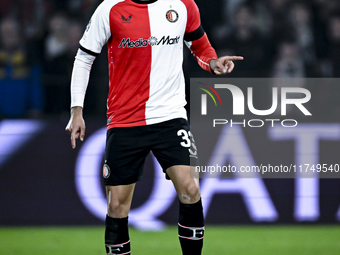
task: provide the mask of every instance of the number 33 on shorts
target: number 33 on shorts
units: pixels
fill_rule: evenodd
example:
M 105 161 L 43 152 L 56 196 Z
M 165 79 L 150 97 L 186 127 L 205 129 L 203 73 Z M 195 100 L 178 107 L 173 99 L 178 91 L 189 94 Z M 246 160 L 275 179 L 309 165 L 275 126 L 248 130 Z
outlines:
M 179 131 L 178 129 L 177 135 L 182 137 L 182 139 L 183 141 L 179 144 L 184 147 L 189 148 L 190 157 L 197 157 L 197 149 L 194 138 L 191 132 L 189 131 L 183 130 L 185 129 L 180 129 Z

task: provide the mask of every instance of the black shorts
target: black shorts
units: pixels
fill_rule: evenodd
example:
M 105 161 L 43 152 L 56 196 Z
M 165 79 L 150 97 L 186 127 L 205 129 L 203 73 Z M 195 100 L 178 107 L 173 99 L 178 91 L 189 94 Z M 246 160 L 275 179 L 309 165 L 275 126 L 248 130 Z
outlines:
M 105 154 L 105 162 L 103 168 L 103 177 L 105 185 L 125 185 L 137 182 L 142 176 L 145 159 L 151 150 L 163 169 L 164 173 L 169 167 L 177 165 L 188 165 L 198 163 L 197 150 L 193 137 L 190 131 L 190 127 L 187 120 L 180 118 L 150 125 L 133 127 L 120 127 L 108 129 L 107 136 Z

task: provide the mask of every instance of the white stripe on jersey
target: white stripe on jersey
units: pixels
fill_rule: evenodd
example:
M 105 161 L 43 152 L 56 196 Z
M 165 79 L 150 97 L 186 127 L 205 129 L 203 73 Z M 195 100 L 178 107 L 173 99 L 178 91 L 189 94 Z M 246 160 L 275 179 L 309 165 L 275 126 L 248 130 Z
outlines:
M 187 17 L 186 6 L 180 1 L 171 1 L 171 8 L 166 4 L 159 2 L 148 6 L 149 15 L 150 21 L 151 35 L 155 37 L 160 41 L 163 37 L 175 38 L 179 38 L 178 43 L 171 45 L 152 47 L 152 56 L 150 80 L 150 97 L 146 104 L 146 124 L 153 124 L 175 118 L 187 118 L 184 106 L 186 105 L 185 94 L 185 83 L 182 69 L 183 55 L 183 36 L 185 32 Z M 180 16 L 178 20 L 174 24 L 163 18 L 169 9 L 175 10 Z

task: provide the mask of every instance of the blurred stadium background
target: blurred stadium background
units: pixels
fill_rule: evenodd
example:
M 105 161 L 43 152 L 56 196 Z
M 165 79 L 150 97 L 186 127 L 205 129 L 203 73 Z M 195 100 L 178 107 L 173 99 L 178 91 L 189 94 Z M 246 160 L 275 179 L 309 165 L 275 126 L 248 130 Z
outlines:
M 71 149 L 68 136 L 64 131 L 69 115 L 69 85 L 72 67 L 79 40 L 93 12 L 101 0 L 0 0 L 0 215 L 0 254 L 103 254 L 103 221 L 106 203 L 100 179 L 104 146 L 107 87 L 107 65 L 106 48 L 95 61 L 85 103 L 86 139 L 75 151 Z M 220 179 L 202 179 L 202 190 L 207 227 L 204 254 L 340 254 L 340 179 L 314 179 Z M 340 2 L 336 0 L 216 0 L 210 1 L 196 0 L 201 12 L 203 26 L 218 54 L 241 55 L 245 58 L 229 76 L 235 78 L 339 78 L 340 71 Z M 313 121 L 306 123 L 294 138 L 281 141 L 275 140 L 267 129 L 242 131 L 235 135 L 237 141 L 244 141 L 241 151 L 248 162 L 302 162 L 306 155 L 315 163 L 339 164 L 338 154 L 340 150 L 339 101 L 340 87 L 319 85 L 309 88 L 317 98 L 312 106 Z M 147 160 L 143 182 L 138 183 L 130 217 L 133 254 L 180 254 L 175 225 L 177 221 L 178 201 L 170 182 L 165 181 L 157 164 L 151 156 Z M 189 77 L 211 77 L 199 68 L 189 51 L 185 50 L 184 68 L 189 91 Z M 304 132 L 312 132 L 317 143 L 294 144 L 303 141 Z M 208 144 L 196 136 L 198 147 L 215 146 L 218 135 Z

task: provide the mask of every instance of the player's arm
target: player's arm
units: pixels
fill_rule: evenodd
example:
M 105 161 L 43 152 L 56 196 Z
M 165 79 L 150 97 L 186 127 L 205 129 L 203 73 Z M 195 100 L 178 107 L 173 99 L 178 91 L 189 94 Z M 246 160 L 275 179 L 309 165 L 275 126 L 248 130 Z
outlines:
M 71 83 L 71 110 L 70 119 L 67 125 L 65 130 L 71 135 L 71 142 L 72 148 L 76 148 L 76 139 L 84 140 L 85 132 L 85 122 L 83 118 L 83 106 L 91 69 L 95 56 L 89 54 L 80 49 L 79 49 L 75 60 L 72 74 Z
M 229 73 L 233 70 L 235 64 L 231 61 L 239 60 L 243 60 L 243 57 L 237 56 L 225 56 L 218 58 L 216 53 L 214 49 L 211 45 L 207 36 L 201 24 L 199 12 L 198 8 L 194 1 L 190 0 L 182 0 L 185 4 L 187 8 L 188 12 L 188 18 L 186 30 L 184 38 L 186 44 L 191 51 L 200 66 L 205 70 L 209 71 L 213 74 L 218 75 Z
M 218 58 L 216 53 L 209 41 L 205 32 L 200 38 L 193 41 L 189 44 L 187 43 L 192 53 L 196 59 L 198 63 L 203 69 L 211 72 L 216 75 L 221 75 L 226 73 L 230 73 L 233 69 L 234 65 L 233 61 L 238 60 L 243 60 L 243 57 L 237 56 L 225 56 Z
M 233 61 L 238 60 L 243 60 L 243 57 L 237 56 L 225 56 L 218 58 L 216 53 L 214 49 L 211 45 L 207 36 L 206 32 L 200 32 L 204 34 L 199 38 L 188 43 L 187 45 L 196 59 L 198 63 L 204 70 L 209 71 L 216 75 L 221 75 L 226 73 L 230 73 L 234 68 L 234 64 Z
M 88 84 L 91 68 L 96 56 L 101 52 L 103 46 L 111 36 L 110 25 L 109 21 L 110 3 L 109 1 L 103 1 L 98 7 L 92 16 L 84 34 L 80 41 L 80 47 L 77 53 L 73 69 L 71 81 L 71 115 L 65 130 L 71 134 L 71 140 L 72 148 L 76 148 L 76 139 L 83 141 L 85 134 L 85 123 L 83 117 L 83 108 L 85 95 Z

